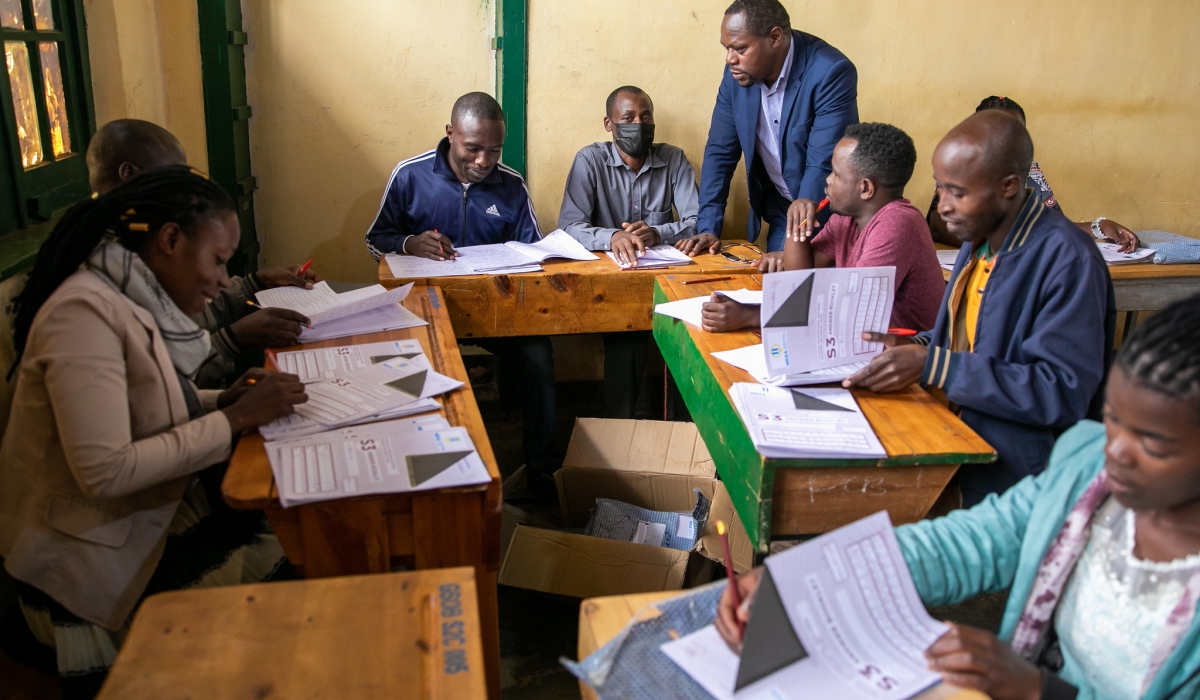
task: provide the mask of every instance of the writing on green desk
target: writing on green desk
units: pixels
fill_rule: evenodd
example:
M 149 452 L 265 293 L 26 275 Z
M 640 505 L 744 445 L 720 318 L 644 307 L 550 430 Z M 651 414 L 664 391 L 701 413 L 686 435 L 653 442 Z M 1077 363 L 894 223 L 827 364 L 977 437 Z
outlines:
M 461 619 L 451 619 L 462 617 L 461 591 L 459 584 L 447 583 L 439 586 L 438 591 L 441 609 L 440 615 L 442 619 L 441 627 L 443 655 L 443 673 L 449 675 L 468 671 L 466 652 L 465 625 Z

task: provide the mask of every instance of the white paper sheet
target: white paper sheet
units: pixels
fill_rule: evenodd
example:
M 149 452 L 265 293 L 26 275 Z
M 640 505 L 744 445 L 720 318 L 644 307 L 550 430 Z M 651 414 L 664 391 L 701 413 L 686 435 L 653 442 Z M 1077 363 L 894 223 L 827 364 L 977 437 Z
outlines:
M 729 650 L 711 625 L 660 647 L 662 651 L 718 700 L 806 700 L 810 698 L 853 698 L 863 700 L 906 700 L 940 682 L 940 676 L 927 668 L 923 653 L 948 627 L 930 617 L 918 597 L 886 512 L 880 512 L 766 559 L 767 565 L 790 621 L 808 656 L 734 694 L 739 658 Z
M 569 234 L 561 229 L 557 229 L 545 236 L 539 241 L 531 244 L 517 241 L 509 241 L 504 244 L 520 252 L 532 262 L 543 262 L 552 258 L 561 258 L 582 261 L 589 261 L 598 259 L 596 255 L 589 251 Z
M 431 428 L 404 420 L 367 424 L 318 433 L 294 440 L 267 443 L 266 448 L 279 491 L 281 504 L 285 507 L 300 504 L 368 494 L 397 493 L 487 483 L 490 477 L 465 428 L 457 427 Z
M 411 290 L 412 283 L 389 290 L 380 285 L 373 285 L 341 294 L 334 293 L 327 283 L 322 281 L 309 290 L 288 286 L 259 291 L 255 296 L 260 306 L 291 309 L 307 316 L 314 327 L 327 322 L 352 316 L 391 304 L 400 304 Z
M 309 419 L 298 413 L 295 413 L 258 428 L 265 441 L 272 441 L 293 439 L 303 436 L 328 430 L 328 428 Z M 434 398 L 424 398 L 365 418 L 353 424 L 359 424 L 394 419 L 436 411 L 441 408 L 441 404 Z
M 393 330 L 427 325 L 429 323 L 398 303 L 378 307 L 367 311 L 324 323 L 313 328 L 302 328 L 299 338 L 300 343 L 305 343 L 382 331 Z
M 430 369 L 429 363 L 418 340 L 403 340 L 341 346 L 276 353 L 279 371 L 295 374 L 305 383 L 333 378 L 339 372 L 349 372 L 361 370 L 375 364 L 397 358 L 408 360 L 415 365 Z
M 1140 248 L 1130 253 L 1120 253 L 1120 245 L 1115 243 L 1098 242 L 1097 245 L 1107 265 L 1111 266 L 1137 263 L 1150 262 L 1156 251 L 1151 248 Z
M 700 329 L 702 321 L 701 314 L 703 305 L 712 299 L 708 294 L 695 297 L 657 304 L 654 309 L 656 313 L 679 319 Z M 762 291 L 742 289 L 741 290 L 717 291 L 716 294 L 722 295 L 744 304 L 758 305 L 762 303 Z
M 819 459 L 854 458 L 884 458 L 887 454 L 850 392 L 840 388 L 812 388 L 796 389 L 738 382 L 730 386 L 730 398 L 744 423 L 757 451 L 767 457 Z
M 333 378 L 306 385 L 307 402 L 296 406 L 296 413 L 324 426 L 333 427 L 352 424 L 395 408 L 463 386 L 461 382 L 429 370 L 426 363 L 414 363 L 407 360 L 395 359 L 352 372 L 338 372 Z
M 895 267 L 887 266 L 864 268 L 831 268 L 773 273 L 764 276 L 763 303 L 761 309 L 761 329 L 768 372 L 773 376 L 796 374 L 866 361 L 883 351 L 883 344 L 864 341 L 861 334 L 865 331 L 887 333 L 894 299 Z
M 850 376 L 867 365 L 869 361 L 791 375 L 782 375 L 773 378 L 768 375 L 761 343 L 732 350 L 712 353 L 713 357 L 748 372 L 761 384 L 777 386 L 804 386 L 837 382 Z
M 953 270 L 955 263 L 960 252 L 959 249 L 937 249 L 936 252 L 939 263 L 941 267 L 947 270 Z
M 403 279 L 412 279 L 467 275 L 472 274 L 470 270 L 453 259 L 442 261 L 436 261 L 421 257 L 408 255 L 386 254 L 385 259 L 393 277 Z
M 489 244 L 457 248 L 459 256 L 456 262 L 475 274 L 482 274 L 510 269 L 521 269 L 536 265 L 537 269 L 541 269 L 540 265 L 518 250 L 505 244 Z
M 693 264 L 692 259 L 669 244 L 660 244 L 646 249 L 645 254 L 637 259 L 637 265 L 623 264 L 612 251 L 606 252 L 607 256 L 623 270 L 634 269 L 652 269 Z

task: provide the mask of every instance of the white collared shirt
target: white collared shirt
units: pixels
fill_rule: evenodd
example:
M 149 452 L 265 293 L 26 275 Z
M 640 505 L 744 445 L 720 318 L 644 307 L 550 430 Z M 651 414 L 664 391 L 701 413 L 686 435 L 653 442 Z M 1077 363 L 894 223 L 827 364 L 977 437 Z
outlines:
M 780 140 L 779 133 L 781 116 L 788 78 L 792 64 L 795 42 L 790 36 L 790 46 L 782 70 L 771 88 L 767 88 L 766 84 L 760 84 L 761 106 L 756 132 L 756 152 L 762 160 L 769 178 L 781 195 L 791 202 L 793 198 L 782 174 Z

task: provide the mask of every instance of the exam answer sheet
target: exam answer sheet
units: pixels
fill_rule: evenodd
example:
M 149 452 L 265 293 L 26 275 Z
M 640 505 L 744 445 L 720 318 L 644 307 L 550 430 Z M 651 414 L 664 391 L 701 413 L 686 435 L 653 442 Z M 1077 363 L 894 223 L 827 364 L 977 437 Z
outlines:
M 596 255 L 587 250 L 565 231 L 557 229 L 533 244 L 516 241 L 457 248 L 458 257 L 450 260 L 436 261 L 409 255 L 387 254 L 386 260 L 392 275 L 397 278 L 412 278 L 483 274 L 513 274 L 542 270 L 540 263 L 552 258 L 561 258 L 584 261 L 596 260 Z
M 408 360 L 429 370 L 429 365 L 419 341 L 412 339 L 361 344 L 351 344 L 333 347 L 308 349 L 275 353 L 279 371 L 295 374 L 305 383 L 332 378 L 339 372 L 350 372 L 364 369 L 372 365 L 398 358 Z
M 894 299 L 895 267 L 831 268 L 771 273 L 763 276 L 763 300 L 760 313 L 764 355 L 770 377 L 787 375 L 863 362 L 882 352 L 882 344 L 862 340 L 863 331 L 887 333 Z
M 886 512 L 880 512 L 765 559 L 767 568 L 788 624 L 774 624 L 780 620 L 762 620 L 770 629 L 755 629 L 759 601 L 756 597 L 746 637 L 749 648 L 751 635 L 766 632 L 783 647 L 799 642 L 798 660 L 735 691 L 741 660 L 724 643 L 711 625 L 660 647 L 664 653 L 718 700 L 806 700 L 811 697 L 871 700 L 907 700 L 939 682 L 941 677 L 928 669 L 923 652 L 948 629 L 946 625 L 930 618 L 919 598 Z
M 757 451 L 766 457 L 815 459 L 838 458 L 884 458 L 887 454 L 851 393 L 847 389 L 807 387 L 803 388 L 779 387 L 739 382 L 731 385 L 729 392 L 731 400 L 743 421 Z
M 402 406 L 460 387 L 464 383 L 428 369 L 427 359 L 416 362 L 397 357 L 356 371 L 338 372 L 331 378 L 305 385 L 308 402 L 294 406 L 296 413 L 324 427 L 334 427 L 352 424 Z
M 687 255 L 668 244 L 660 244 L 647 248 L 642 256 L 637 259 L 636 265 L 621 262 L 615 253 L 607 251 L 607 255 L 621 270 L 640 269 L 653 269 L 694 264 L 693 260 Z
M 338 294 L 333 291 L 325 280 L 315 284 L 310 290 L 292 286 L 278 287 L 261 291 L 255 294 L 259 305 L 266 308 L 286 308 L 307 316 L 314 327 L 327 322 L 352 316 L 391 304 L 396 305 L 404 300 L 412 287 L 412 283 L 389 290 L 377 284 Z
M 726 351 L 713 352 L 712 356 L 724 362 L 744 370 L 752 375 L 758 383 L 776 386 L 807 386 L 841 381 L 866 367 L 871 361 L 866 361 L 794 374 L 770 376 L 765 362 L 763 345 L 761 343 Z

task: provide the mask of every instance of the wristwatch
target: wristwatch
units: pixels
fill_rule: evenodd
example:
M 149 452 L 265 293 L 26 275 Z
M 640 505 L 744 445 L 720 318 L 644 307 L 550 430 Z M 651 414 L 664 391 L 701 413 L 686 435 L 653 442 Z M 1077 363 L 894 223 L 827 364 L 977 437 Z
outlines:
M 1107 220 L 1106 217 L 1101 216 L 1092 221 L 1090 227 L 1093 237 L 1098 241 L 1108 240 L 1101 230 L 1100 225 L 1101 222 Z

